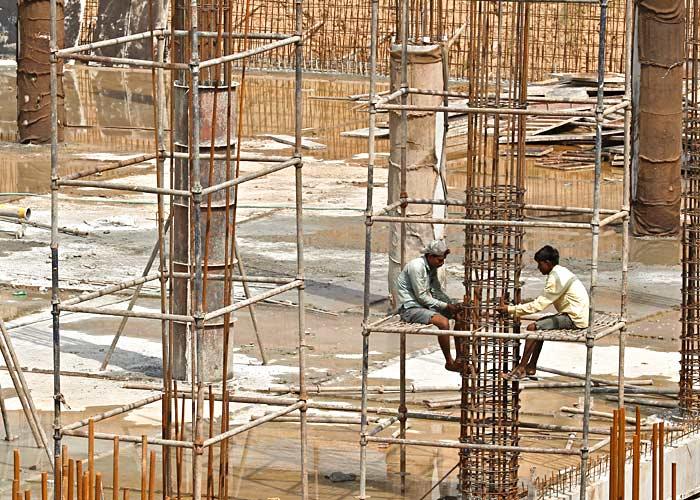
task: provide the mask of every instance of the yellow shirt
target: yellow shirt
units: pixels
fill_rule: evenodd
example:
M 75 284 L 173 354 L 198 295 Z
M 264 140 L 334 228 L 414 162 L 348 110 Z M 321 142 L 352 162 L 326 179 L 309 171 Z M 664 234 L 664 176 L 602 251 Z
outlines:
M 543 293 L 533 301 L 513 306 L 508 306 L 508 312 L 517 317 L 537 313 L 546 309 L 549 305 L 553 305 L 557 312 L 569 315 L 575 326 L 579 328 L 587 328 L 589 323 L 589 298 L 586 288 L 578 278 L 568 269 L 556 264 L 547 277 Z

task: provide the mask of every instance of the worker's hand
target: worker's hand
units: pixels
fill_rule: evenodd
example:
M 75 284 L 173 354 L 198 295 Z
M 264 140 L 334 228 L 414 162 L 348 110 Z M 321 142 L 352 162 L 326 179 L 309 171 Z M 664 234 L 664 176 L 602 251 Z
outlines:
M 507 304 L 504 296 L 503 296 L 501 297 L 500 297 L 498 306 L 496 308 L 496 312 L 499 314 L 504 315 L 508 315 L 508 306 Z
M 451 315 L 455 315 L 459 312 L 461 308 L 459 304 L 447 304 L 446 311 Z

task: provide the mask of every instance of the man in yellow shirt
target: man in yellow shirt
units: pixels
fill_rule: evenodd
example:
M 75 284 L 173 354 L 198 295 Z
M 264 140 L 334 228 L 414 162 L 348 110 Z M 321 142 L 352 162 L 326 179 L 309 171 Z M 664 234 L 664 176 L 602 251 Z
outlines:
M 534 257 L 540 272 L 547 277 L 543 293 L 532 301 L 523 304 L 513 305 L 506 305 L 503 301 L 496 310 L 502 314 L 512 315 L 517 318 L 526 315 L 541 312 L 552 304 L 556 310 L 557 314 L 544 317 L 528 325 L 527 331 L 546 330 L 570 330 L 587 328 L 589 323 L 589 298 L 587 290 L 581 281 L 568 269 L 559 265 L 559 252 L 553 247 L 546 245 L 537 251 Z M 504 374 L 505 378 L 512 380 L 519 380 L 529 376 L 535 376 L 537 363 L 544 341 L 534 340 L 527 340 L 520 362 L 510 373 Z

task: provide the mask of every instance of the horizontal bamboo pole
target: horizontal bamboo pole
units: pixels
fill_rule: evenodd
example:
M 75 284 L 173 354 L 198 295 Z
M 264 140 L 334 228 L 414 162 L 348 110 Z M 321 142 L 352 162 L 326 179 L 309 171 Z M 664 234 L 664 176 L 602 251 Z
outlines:
M 5 205 L 0 205 L 0 216 L 4 217 L 15 218 L 22 220 L 29 220 L 31 216 L 31 208 L 19 207 L 12 207 Z
M 580 104 L 597 104 L 597 99 L 593 98 L 585 99 L 581 99 L 561 97 L 527 96 L 527 103 L 557 103 Z M 470 98 L 471 94 L 463 92 L 426 89 L 408 88 L 408 94 L 431 95 L 465 98 Z M 606 98 L 603 103 L 610 104 L 619 103 L 619 99 L 610 98 Z M 495 93 L 490 93 L 487 98 L 495 99 Z M 509 99 L 508 94 L 502 94 L 501 99 Z
M 197 31 L 197 35 L 200 37 L 209 38 L 215 38 L 217 37 L 239 39 L 244 38 L 262 40 L 266 39 L 277 40 L 286 39 L 294 35 L 279 33 L 260 33 L 256 32 L 252 33 L 232 32 L 228 32 L 224 31 L 220 33 L 215 31 Z M 188 37 L 192 32 L 185 30 L 173 30 L 172 35 L 179 37 Z
M 575 449 L 514 446 L 495 445 L 474 443 L 464 443 L 455 441 L 441 440 L 432 441 L 426 440 L 417 440 L 393 438 L 387 438 L 372 436 L 367 436 L 366 440 L 370 442 L 393 444 L 400 444 L 414 446 L 423 446 L 443 448 L 466 449 L 470 449 L 490 451 L 507 451 L 524 453 L 543 454 L 572 455 L 579 455 L 580 451 Z
M 175 70 L 188 70 L 189 68 L 188 64 L 182 63 L 169 63 L 137 59 L 102 56 L 86 54 L 79 54 L 75 53 L 62 56 L 63 59 L 70 59 L 91 62 L 99 62 L 111 64 L 120 64 L 132 67 L 140 67 L 159 68 Z
M 160 320 L 170 320 L 185 323 L 193 323 L 195 319 L 191 316 L 164 313 L 139 312 L 115 309 L 90 307 L 77 305 L 71 305 L 67 306 L 59 305 L 60 310 L 67 311 L 91 314 L 113 316 Z
M 590 415 L 593 416 L 613 420 L 613 413 L 606 412 L 600 411 L 590 410 Z M 560 408 L 560 412 L 574 414 L 579 414 L 581 415 L 585 413 L 582 409 L 564 406 Z M 633 417 L 625 417 L 625 423 L 636 424 L 636 419 Z
M 158 154 L 146 154 L 135 157 L 96 166 L 71 174 L 65 176 L 59 179 L 60 181 L 75 180 L 84 177 L 100 173 L 138 164 L 157 158 Z
M 291 290 L 304 286 L 304 280 L 296 280 L 288 284 L 279 286 L 266 292 L 253 296 L 248 299 L 232 304 L 205 314 L 204 321 L 206 322 L 232 312 L 285 292 Z
M 293 160 L 294 158 L 283 156 L 263 156 L 255 154 L 251 154 L 241 153 L 240 161 L 248 162 L 271 163 L 283 163 Z M 214 160 L 223 161 L 230 160 L 232 163 L 238 160 L 235 154 L 228 156 L 224 153 L 220 153 L 212 155 L 210 153 L 200 152 L 200 160 L 208 160 L 213 158 Z M 190 157 L 189 152 L 165 152 L 164 157 L 168 158 L 189 159 Z M 209 149 L 209 145 L 205 145 L 206 148 Z
M 100 433 L 96 432 L 93 439 L 113 441 L 117 438 L 120 442 L 141 443 L 143 440 L 143 436 L 123 435 L 108 433 Z M 164 439 L 152 437 L 146 437 L 147 443 L 161 446 L 165 446 L 185 448 L 194 448 L 194 444 L 192 442 L 173 440 Z M 88 432 L 76 430 L 67 430 L 62 432 L 63 435 L 84 438 L 88 438 Z
M 283 416 L 293 412 L 305 406 L 305 401 L 297 401 L 297 402 L 276 412 L 266 415 L 247 424 L 240 426 L 208 439 L 203 442 L 202 447 L 205 448 L 212 446 L 220 442 L 247 431 L 265 423 L 274 420 L 275 418 Z
M 161 393 L 135 402 L 112 409 L 62 427 L 61 432 L 76 430 L 89 424 L 90 420 L 97 422 L 125 413 L 134 409 L 142 407 L 157 401 L 162 400 L 163 394 Z
M 100 48 L 108 47 L 134 41 L 155 37 L 162 36 L 168 33 L 168 30 L 157 29 L 155 30 L 128 35 L 76 46 L 58 50 L 55 55 L 60 58 L 64 58 L 71 54 L 88 51 Z
M 447 335 L 459 338 L 492 338 L 505 339 L 538 340 L 572 343 L 584 343 L 586 340 L 584 330 L 579 336 L 566 336 L 548 333 L 545 331 L 529 331 L 526 333 L 514 333 L 492 332 L 478 330 L 474 331 L 440 330 L 439 329 L 422 326 L 420 327 L 374 327 L 368 328 L 370 333 L 386 333 L 416 335 L 433 336 L 438 336 Z
M 601 220 L 599 224 L 601 228 L 606 226 L 620 219 L 625 218 L 629 216 L 629 211 L 623 210 L 615 214 L 609 216 Z
M 132 185 L 123 183 L 117 183 L 109 181 L 96 181 L 74 180 L 64 180 L 58 179 L 58 185 L 63 186 L 88 187 L 116 190 L 147 193 L 166 195 L 172 195 L 186 197 L 190 197 L 190 192 L 188 191 L 166 188 L 161 188 L 157 187 Z
M 239 275 L 233 275 L 230 281 L 237 282 L 264 283 L 265 284 L 286 284 L 294 282 L 297 278 L 284 278 L 261 276 L 249 276 L 243 277 Z M 172 274 L 168 273 L 168 274 L 175 278 L 194 279 L 194 275 L 183 272 L 173 272 Z M 224 281 L 224 276 L 216 274 L 207 274 L 207 281 Z
M 8 218 L 0 216 L 0 220 L 16 224 L 27 225 L 31 227 L 34 227 L 47 230 L 51 230 L 51 225 L 39 222 L 18 218 Z M 71 235 L 76 236 L 84 237 L 89 236 L 89 232 L 59 226 L 57 230 L 62 233 Z
M 437 112 L 472 114 L 503 115 L 542 116 L 571 117 L 595 117 L 595 111 L 557 110 L 549 110 L 510 108 L 487 107 L 451 106 L 433 106 L 411 105 L 389 104 L 378 104 L 376 108 L 382 110 Z
M 621 101 L 621 102 L 606 108 L 603 111 L 603 116 L 607 116 L 621 110 L 625 109 L 629 106 L 631 105 L 630 101 L 625 99 Z
M 301 159 L 295 158 L 266 168 L 261 169 L 253 173 L 243 176 L 212 186 L 206 188 L 202 190 L 202 196 L 203 196 L 252 180 L 259 178 L 292 166 L 300 165 Z
M 398 416 L 394 416 L 385 419 L 380 422 L 374 427 L 368 431 L 367 436 L 374 436 L 389 427 L 394 423 L 398 421 Z
M 126 281 L 100 289 L 96 291 L 83 293 L 76 297 L 63 301 L 62 302 L 62 306 L 69 306 L 84 302 L 126 289 L 148 282 L 156 280 L 160 277 L 160 273 L 157 273 Z
M 199 64 L 200 69 L 216 65 L 243 59 L 289 45 L 295 44 L 301 40 L 300 36 L 295 35 L 287 38 L 266 44 L 262 46 L 245 51 L 215 58 L 203 61 Z
M 529 221 L 505 220 L 492 220 L 444 218 L 414 217 L 386 216 L 374 216 L 370 218 L 374 222 L 409 223 L 438 224 L 472 226 L 511 227 L 532 227 L 551 228 L 574 229 L 591 229 L 591 224 L 587 223 L 540 221 L 533 220 Z
M 571 372 L 540 366 L 538 365 L 536 370 L 553 374 L 586 381 L 586 376 L 582 374 Z M 645 386 L 653 385 L 653 380 L 649 379 L 644 380 L 635 380 L 633 384 L 625 382 L 624 386 L 627 391 L 628 388 L 637 389 L 641 389 Z M 590 377 L 591 382 L 598 384 L 609 386 L 617 386 L 619 381 L 611 381 L 597 377 Z
M 361 393 L 361 386 L 326 386 L 315 384 L 306 387 L 306 392 L 310 394 L 337 393 Z M 405 389 L 406 393 L 435 392 L 451 392 L 460 390 L 459 385 L 438 385 L 432 386 L 428 385 L 424 386 L 413 384 L 407 384 Z M 283 394 L 288 393 L 299 393 L 299 386 L 274 384 L 262 389 L 256 388 L 239 388 L 238 390 L 244 392 L 277 393 Z M 400 391 L 400 386 L 389 386 L 379 385 L 377 386 L 368 386 L 366 391 L 380 394 L 387 393 L 396 393 Z

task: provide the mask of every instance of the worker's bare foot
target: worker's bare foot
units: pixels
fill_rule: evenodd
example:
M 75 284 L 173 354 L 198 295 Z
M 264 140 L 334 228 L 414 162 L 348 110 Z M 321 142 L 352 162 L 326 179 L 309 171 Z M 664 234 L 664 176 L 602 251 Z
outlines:
M 514 381 L 521 380 L 527 377 L 526 373 L 525 368 L 521 367 L 522 366 L 518 366 L 510 372 L 502 372 L 502 376 L 505 380 Z
M 458 372 L 462 371 L 461 370 L 461 363 L 455 360 L 448 360 L 445 364 L 445 369 L 449 371 Z
M 536 367 L 533 367 L 527 366 L 525 370 L 527 376 L 531 378 L 536 378 L 535 376 L 537 371 Z

